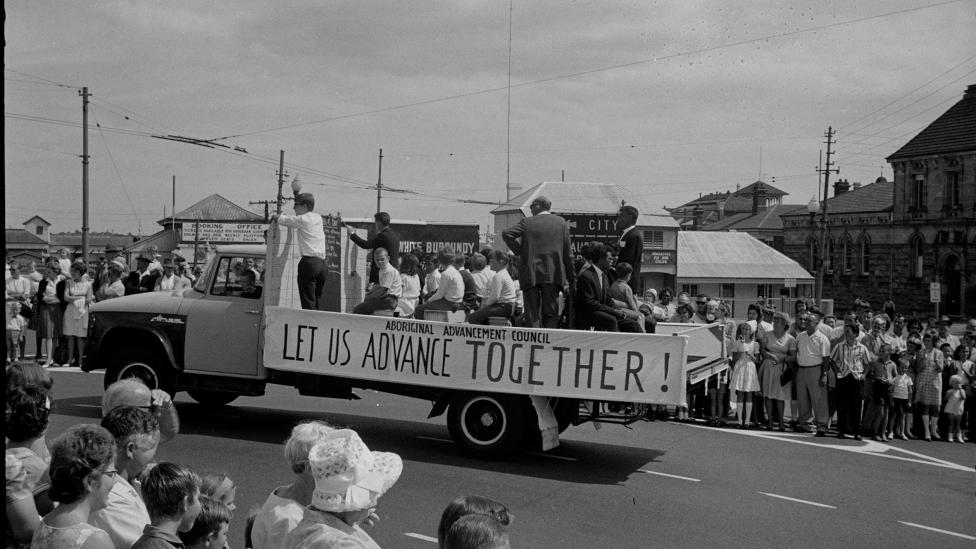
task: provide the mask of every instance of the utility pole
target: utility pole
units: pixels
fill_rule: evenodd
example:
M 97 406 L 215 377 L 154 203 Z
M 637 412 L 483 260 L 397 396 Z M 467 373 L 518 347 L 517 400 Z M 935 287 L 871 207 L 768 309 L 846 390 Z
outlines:
M 89 250 L 89 163 L 88 140 L 88 117 L 89 95 L 87 87 L 83 87 L 79 92 L 79 96 L 81 96 L 83 101 L 83 152 L 82 156 L 83 172 L 83 209 L 82 232 L 82 258 L 86 265 L 88 264 Z
M 267 223 L 270 219 L 269 210 L 269 206 L 274 202 L 270 200 L 260 200 L 258 201 L 251 201 L 247 204 L 252 205 L 264 205 L 264 219 Z
M 382 148 L 380 148 L 379 151 L 378 179 L 377 184 L 377 198 L 376 213 L 379 213 L 381 210 L 382 177 L 382 158 L 383 160 Z
M 830 263 L 826 256 L 827 250 L 826 236 L 827 216 L 827 200 L 829 188 L 829 177 L 831 173 L 839 173 L 839 169 L 831 168 L 834 164 L 832 160 L 833 131 L 830 125 L 825 135 L 827 139 L 826 160 L 823 168 L 818 170 L 824 175 L 823 188 L 823 198 L 821 202 L 820 231 L 821 263 L 820 267 L 817 272 L 816 296 L 816 300 L 818 307 L 822 307 L 822 302 L 824 279 L 824 272 Z
M 171 213 L 171 230 L 174 236 L 174 243 L 178 248 L 179 241 L 177 237 L 175 222 L 175 213 L 176 191 L 176 177 L 174 174 L 172 177 L 172 190 Z
M 276 203 L 276 214 L 280 215 L 282 212 L 283 197 L 282 192 L 284 177 L 284 150 L 280 150 L 279 168 L 277 173 L 278 177 L 278 185 Z

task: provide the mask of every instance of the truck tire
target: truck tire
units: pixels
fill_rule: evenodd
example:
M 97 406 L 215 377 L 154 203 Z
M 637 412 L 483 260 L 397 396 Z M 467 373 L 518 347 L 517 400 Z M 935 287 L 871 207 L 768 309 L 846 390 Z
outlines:
M 458 395 L 452 400 L 448 413 L 447 423 L 452 439 L 467 452 L 476 457 L 487 459 L 503 459 L 519 449 L 523 441 L 527 419 L 525 402 L 509 395 L 464 393 Z
M 211 407 L 217 407 L 226 405 L 235 400 L 240 395 L 230 392 L 226 392 L 202 390 L 191 389 L 186 391 L 190 396 L 201 405 Z
M 175 395 L 175 378 L 173 370 L 153 355 L 152 350 L 126 349 L 111 357 L 104 379 L 105 389 L 116 381 L 130 377 L 139 379 L 151 389 L 160 389 L 173 396 Z

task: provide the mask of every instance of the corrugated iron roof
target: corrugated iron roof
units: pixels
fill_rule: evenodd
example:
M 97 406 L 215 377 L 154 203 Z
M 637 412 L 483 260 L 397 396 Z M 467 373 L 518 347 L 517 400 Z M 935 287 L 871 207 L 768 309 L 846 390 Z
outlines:
M 609 183 L 577 182 L 543 182 L 531 188 L 492 210 L 492 214 L 506 213 L 520 211 L 526 216 L 531 215 L 529 207 L 533 200 L 542 194 L 552 202 L 552 211 L 558 213 L 598 213 L 615 214 L 620 208 L 622 201 L 637 208 L 640 213 L 639 226 L 678 227 L 677 223 L 661 206 L 653 207 L 637 198 L 631 191 L 620 185 Z
M 703 227 L 702 230 L 709 231 L 717 231 L 736 230 L 740 231 L 757 230 L 768 230 L 773 231 L 782 230 L 783 226 L 780 215 L 805 206 L 799 205 L 777 205 L 762 209 L 756 216 L 749 213 L 741 213 L 732 215 Z
M 46 241 L 38 237 L 25 229 L 11 229 L 7 228 L 5 231 L 5 246 L 9 248 L 11 244 L 16 245 L 17 248 L 31 248 L 46 249 L 48 245 Z
M 136 237 L 131 235 L 111 234 L 89 234 L 89 245 L 95 247 L 103 247 L 110 244 L 120 247 L 124 247 L 132 244 Z M 51 235 L 51 246 L 67 246 L 80 247 L 82 244 L 82 235 L 79 233 L 55 233 Z
M 889 211 L 893 210 L 894 183 L 880 177 L 876 182 L 834 196 L 827 200 L 827 216 L 834 214 Z M 783 216 L 810 215 L 804 207 L 782 213 Z
M 886 159 L 890 162 L 893 160 L 920 156 L 976 150 L 976 84 L 971 84 L 967 88 L 962 99 L 956 103 L 903 146 Z
M 52 224 L 40 216 L 39 215 L 35 215 L 23 223 L 21 224 L 25 225 L 29 223 L 35 219 L 39 219 L 41 221 L 45 224 L 49 226 Z
M 780 281 L 784 279 L 813 280 L 812 276 L 795 261 L 748 234 L 739 232 L 721 232 L 683 231 L 678 233 L 677 276 L 679 280 L 700 279 L 753 279 L 758 282 L 767 281 Z
M 174 217 L 178 221 L 194 221 L 198 219 L 206 221 L 214 221 L 245 222 L 264 221 L 264 217 L 242 207 L 215 193 L 201 200 L 182 211 L 176 213 Z M 161 225 L 169 224 L 171 218 L 167 217 L 157 222 Z

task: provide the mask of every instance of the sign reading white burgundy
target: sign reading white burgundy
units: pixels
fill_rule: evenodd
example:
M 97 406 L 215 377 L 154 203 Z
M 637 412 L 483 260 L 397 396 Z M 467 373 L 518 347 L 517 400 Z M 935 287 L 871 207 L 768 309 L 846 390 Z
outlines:
M 430 322 L 386 317 L 356 316 L 271 306 L 266 308 L 265 366 L 272 369 L 484 392 L 499 392 L 610 401 L 679 405 L 685 398 L 683 375 L 685 360 L 685 337 L 561 330 L 545 330 Z

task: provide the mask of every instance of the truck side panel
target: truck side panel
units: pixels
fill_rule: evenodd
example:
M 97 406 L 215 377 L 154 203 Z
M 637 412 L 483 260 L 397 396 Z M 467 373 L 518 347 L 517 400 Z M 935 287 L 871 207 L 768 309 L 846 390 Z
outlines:
M 273 306 L 265 308 L 264 365 L 268 369 L 471 391 L 562 397 L 591 400 L 677 405 L 685 401 L 684 365 L 687 337 L 501 327 L 488 327 L 314 311 Z

